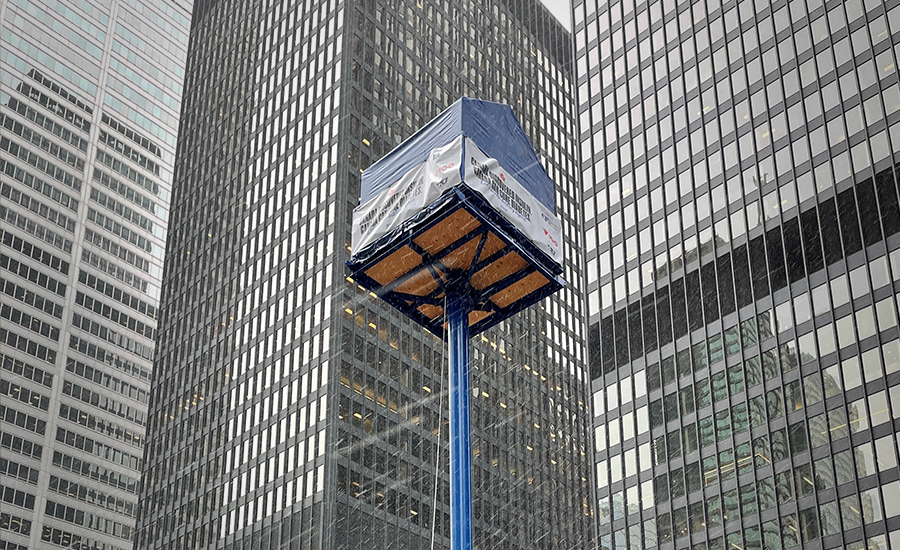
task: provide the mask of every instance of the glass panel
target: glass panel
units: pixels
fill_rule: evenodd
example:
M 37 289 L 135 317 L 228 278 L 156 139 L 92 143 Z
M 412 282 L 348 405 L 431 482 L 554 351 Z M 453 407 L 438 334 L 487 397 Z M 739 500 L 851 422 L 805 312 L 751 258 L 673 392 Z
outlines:
M 679 391 L 679 401 L 681 416 L 685 416 L 694 412 L 695 403 L 694 400 L 693 388 L 690 386 L 684 388 Z
M 851 429 L 850 425 L 848 423 L 848 417 L 846 411 L 840 407 L 839 408 L 828 411 L 828 421 L 829 431 L 832 441 L 836 441 L 845 437 L 849 437 Z
M 684 454 L 689 454 L 699 450 L 698 439 L 698 432 L 696 424 L 689 424 L 683 428 L 683 438 L 682 436 Z
M 798 499 L 810 495 L 814 492 L 815 486 L 813 479 L 812 468 L 811 464 L 803 464 L 795 467 L 794 474 L 795 487 Z
M 796 320 L 796 324 L 799 325 L 811 319 L 812 317 L 812 311 L 810 305 L 808 294 L 804 293 L 794 298 L 794 313 Z
M 733 449 L 724 449 L 719 454 L 719 474 L 722 480 L 727 480 L 733 478 L 735 474 L 734 452 Z
M 875 441 L 875 447 L 877 462 L 877 467 L 879 471 L 884 471 L 897 467 L 897 460 L 895 450 L 894 437 L 890 434 Z
M 833 326 L 829 324 L 818 328 L 816 332 L 816 335 L 819 347 L 819 353 L 823 357 L 835 352 L 837 348 L 836 340 L 835 339 Z
M 728 409 L 715 414 L 716 426 L 716 440 L 721 441 L 731 435 L 731 424 Z
M 647 376 L 647 380 L 649 391 L 654 391 L 660 389 L 662 385 L 661 380 L 661 372 L 659 363 L 654 363 L 646 368 Z
M 675 382 L 677 378 L 675 367 L 675 358 L 671 356 L 662 359 L 662 377 L 664 386 Z
M 703 458 L 702 463 L 703 476 L 704 482 L 704 486 L 708 486 L 717 482 L 719 474 L 718 469 L 717 458 L 714 456 Z
M 762 355 L 762 359 L 763 373 L 765 380 L 769 380 L 779 375 L 780 371 L 778 360 L 778 355 L 776 349 L 766 351 Z
M 738 475 L 741 476 L 752 472 L 752 455 L 750 442 L 739 444 L 736 450 L 736 461 L 738 469 Z
M 687 349 L 677 352 L 676 362 L 677 374 L 678 378 L 682 378 L 690 375 L 692 371 L 691 366 L 691 349 Z
M 744 375 L 742 365 L 738 364 L 729 368 L 728 371 L 729 391 L 732 396 L 738 395 L 744 391 Z
M 707 499 L 707 507 L 709 527 L 711 528 L 723 525 L 722 524 L 722 511 L 721 500 L 719 496 L 715 496 Z
M 776 550 L 782 550 L 782 542 L 779 523 L 777 519 L 770 521 L 764 522 L 762 526 L 764 547 L 767 549 Z
M 799 360 L 796 343 L 791 340 L 780 347 L 780 356 L 783 372 L 788 372 L 799 366 Z
M 862 526 L 862 519 L 859 508 L 858 500 L 856 495 L 851 495 L 840 499 L 840 506 L 843 529 L 846 531 L 858 527 Z
M 670 480 L 671 496 L 674 499 L 685 496 L 686 492 L 685 493 L 684 477 L 682 468 L 678 468 L 673 470 L 672 470 L 669 476 Z
M 824 396 L 821 379 L 818 372 L 814 372 L 805 376 L 803 380 L 803 389 L 805 397 L 805 402 L 807 406 L 817 403 L 823 400 Z
M 776 323 L 778 334 L 786 331 L 794 326 L 791 303 L 789 302 L 785 302 L 775 307 L 775 310 Z
M 782 533 L 783 543 L 785 547 L 789 547 L 797 545 L 800 543 L 799 534 L 799 527 L 796 514 L 788 514 L 781 517 L 782 525 Z
M 667 422 L 671 422 L 678 417 L 679 403 L 678 392 L 665 395 L 664 397 L 665 417 Z
M 877 303 L 875 307 L 878 327 L 878 331 L 884 331 L 897 325 L 897 318 L 894 306 L 894 300 L 892 297 L 888 297 Z
M 868 428 L 868 417 L 866 410 L 865 399 L 860 399 L 847 405 L 847 415 L 849 422 L 849 431 L 852 433 L 859 433 Z
M 838 485 L 853 482 L 855 479 L 855 470 L 854 463 L 850 449 L 834 454 L 834 467 L 835 477 Z
M 775 335 L 774 321 L 771 310 L 760 313 L 757 318 L 759 341 L 763 341 Z
M 885 505 L 885 516 L 889 518 L 900 515 L 900 482 L 895 481 L 890 483 L 885 484 L 881 487 L 884 505 Z
M 696 408 L 699 410 L 711 405 L 711 394 L 709 382 L 705 379 L 703 379 L 695 383 L 696 393 Z
M 752 347 L 758 343 L 758 335 L 756 323 L 752 318 L 741 323 L 740 327 L 741 333 L 741 339 L 743 347 L 746 348 Z
M 756 467 L 758 469 L 771 465 L 771 452 L 769 444 L 769 439 L 767 435 L 763 435 L 753 440 L 753 451 Z
M 829 443 L 829 434 L 826 415 L 824 413 L 811 417 L 809 420 L 809 426 L 810 444 L 812 448 L 820 447 Z
M 887 374 L 894 372 L 900 371 L 900 340 L 891 340 L 891 341 L 881 346 L 881 354 L 884 359 L 884 369 Z
M 776 419 L 784 415 L 784 405 L 781 390 L 777 388 L 766 393 L 767 411 L 767 415 L 770 420 Z
M 813 361 L 817 358 L 817 351 L 815 346 L 816 336 L 816 332 L 809 332 L 799 337 L 798 340 L 799 358 L 802 365 L 806 364 Z
M 625 496 L 623 491 L 612 494 L 612 519 L 615 521 L 624 518 L 625 514 Z
M 823 284 L 813 289 L 812 294 L 814 312 L 816 316 L 821 315 L 831 310 L 828 291 L 828 284 Z
M 850 294 L 846 276 L 841 276 L 831 280 L 830 283 L 832 294 L 833 307 L 837 308 L 849 302 L 850 298 Z
M 805 543 L 810 541 L 819 537 L 818 516 L 818 511 L 814 508 L 801 510 L 799 516 L 801 540 Z
M 667 436 L 667 449 L 669 458 L 671 459 L 675 458 L 681 454 L 681 444 L 680 431 L 672 431 Z
M 775 479 L 776 495 L 779 502 L 784 503 L 794 500 L 793 476 L 789 471 L 776 474 Z
M 786 384 L 784 388 L 785 401 L 785 405 L 788 412 L 800 410 L 803 408 L 803 401 L 800 386 L 800 380 L 794 380 Z
M 841 383 L 840 370 L 838 365 L 833 365 L 822 371 L 823 383 L 823 389 L 825 398 L 829 398 L 843 394 L 843 387 Z
M 862 383 L 858 358 L 854 356 L 849 358 L 841 363 L 841 367 L 843 378 L 843 387 L 846 392 L 861 385 Z
M 727 523 L 739 519 L 738 511 L 739 507 L 739 499 L 736 488 L 723 493 L 723 516 L 725 523 Z
M 857 299 L 869 293 L 868 276 L 866 266 L 864 265 L 851 271 L 849 276 L 852 299 Z
M 801 420 L 800 421 L 789 426 L 789 433 L 791 449 L 791 453 L 794 455 L 805 452 L 809 449 L 805 421 Z
M 751 427 L 756 427 L 764 425 L 766 422 L 766 409 L 765 396 L 761 395 L 750 399 L 749 403 L 750 411 L 750 421 Z
M 834 479 L 833 468 L 830 457 L 825 457 L 815 461 L 814 465 L 815 477 L 815 485 L 817 489 L 822 490 L 834 487 Z
M 888 422 L 891 418 L 887 403 L 887 397 L 886 392 L 882 391 L 877 393 L 873 394 L 868 397 L 868 403 L 871 422 L 871 426 L 877 426 L 883 423 Z
M 819 505 L 819 522 L 822 527 L 822 532 L 823 536 L 833 535 L 841 532 L 841 526 L 839 518 L 838 507 L 837 501 L 826 502 Z
M 726 372 L 718 372 L 711 376 L 711 381 L 713 401 L 717 403 L 728 398 L 727 381 L 727 376 Z
M 693 345 L 691 353 L 694 365 L 694 370 L 697 371 L 704 369 L 708 366 L 706 350 L 706 344 L 703 342 Z
M 772 477 L 768 477 L 757 481 L 760 510 L 767 510 L 775 507 L 776 499 L 774 481 Z
M 732 407 L 732 416 L 733 428 L 735 433 L 741 433 L 747 430 L 749 426 L 747 407 L 747 403 L 741 403 Z
M 773 461 L 777 463 L 784 459 L 788 458 L 788 451 L 787 436 L 784 429 L 779 429 L 771 432 L 770 436 Z
M 853 325 L 853 319 L 852 315 L 848 315 L 837 320 L 836 325 L 837 330 L 839 347 L 842 349 L 855 343 L 856 341 Z
M 869 524 L 877 521 L 881 521 L 883 517 L 880 500 L 879 490 L 877 487 L 861 492 L 860 496 L 862 515 L 864 524 Z
M 868 265 L 871 277 L 872 285 L 873 289 L 878 289 L 890 283 L 890 278 L 888 270 L 887 261 L 885 255 L 869 261 Z
M 700 468 L 700 462 L 695 462 L 687 465 L 685 468 L 685 484 L 687 493 L 694 493 L 700 491 L 702 488 Z
M 715 364 L 720 361 L 724 360 L 724 353 L 723 349 L 724 345 L 722 335 L 716 335 L 709 338 L 709 364 Z
M 727 356 L 730 356 L 740 352 L 740 347 L 739 328 L 735 326 L 726 330 L 724 334 L 725 344 L 725 352 Z
M 700 442 L 701 448 L 711 445 L 715 442 L 715 432 L 713 419 L 712 416 L 701 419 L 698 423 L 700 431 Z
M 873 308 L 868 306 L 855 313 L 859 337 L 860 341 L 875 335 L 877 331 L 876 330 Z
M 759 357 L 754 357 L 747 360 L 744 364 L 744 368 L 747 387 L 752 388 L 761 383 L 763 379 L 761 363 Z
M 747 516 L 757 513 L 756 485 L 752 484 L 747 484 L 740 487 L 741 511 L 742 515 Z

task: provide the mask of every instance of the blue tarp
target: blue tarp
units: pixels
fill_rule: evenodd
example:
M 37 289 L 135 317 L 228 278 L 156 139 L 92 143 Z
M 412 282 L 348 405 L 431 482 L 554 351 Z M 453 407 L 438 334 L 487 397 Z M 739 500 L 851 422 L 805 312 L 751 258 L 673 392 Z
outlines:
M 407 172 L 426 160 L 432 150 L 446 145 L 461 134 L 466 135 L 488 156 L 493 158 L 544 206 L 555 213 L 555 200 L 554 185 L 541 164 L 528 138 L 508 105 L 463 97 L 384 157 L 371 166 L 362 174 L 360 203 L 364 203 L 394 183 Z

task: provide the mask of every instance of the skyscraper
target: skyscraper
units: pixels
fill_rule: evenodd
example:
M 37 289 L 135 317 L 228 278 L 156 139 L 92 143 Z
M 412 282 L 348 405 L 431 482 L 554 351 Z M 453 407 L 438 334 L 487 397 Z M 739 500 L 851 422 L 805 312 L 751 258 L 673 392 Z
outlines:
M 452 2 L 431 0 L 290 2 L 198 2 L 193 20 L 164 293 L 159 357 L 152 399 L 139 548 L 423 548 L 448 546 L 449 499 L 447 469 L 444 344 L 363 290 L 347 277 L 352 209 L 358 204 L 360 173 L 462 95 L 510 103 L 558 187 L 556 203 L 564 225 L 567 289 L 473 342 L 475 538 L 479 548 L 580 548 L 590 544 L 586 401 L 577 225 L 579 191 L 574 185 L 570 36 L 537 1 Z
M 2 173 L 2 231 L 0 333 L 0 426 L 2 445 L 0 452 L 0 547 L 7 549 L 63 547 L 108 549 L 131 548 L 135 526 L 172 175 L 189 25 L 190 3 L 129 1 L 93 3 L 62 0 L 12 0 L 1 3 L 2 47 L 0 169 Z
M 880 548 L 900 548 L 900 489 L 896 435 L 900 425 L 900 346 L 895 288 L 900 277 L 898 174 L 900 158 L 900 86 L 896 67 L 900 45 L 900 5 L 895 1 L 584 1 L 575 2 L 577 90 L 585 200 L 589 354 L 592 380 L 599 539 L 601 548 Z

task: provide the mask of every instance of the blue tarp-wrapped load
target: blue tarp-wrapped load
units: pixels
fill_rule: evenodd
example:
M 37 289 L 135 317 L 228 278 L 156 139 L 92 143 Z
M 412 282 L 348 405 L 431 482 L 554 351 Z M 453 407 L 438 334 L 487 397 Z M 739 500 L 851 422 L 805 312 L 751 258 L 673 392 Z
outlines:
M 448 284 L 469 284 L 473 307 L 469 320 L 473 335 L 557 290 L 564 284 L 559 275 L 562 271 L 561 226 L 555 214 L 554 186 L 508 105 L 462 98 L 362 174 L 360 205 L 353 212 L 351 272 L 358 282 L 439 335 L 443 330 L 443 298 Z

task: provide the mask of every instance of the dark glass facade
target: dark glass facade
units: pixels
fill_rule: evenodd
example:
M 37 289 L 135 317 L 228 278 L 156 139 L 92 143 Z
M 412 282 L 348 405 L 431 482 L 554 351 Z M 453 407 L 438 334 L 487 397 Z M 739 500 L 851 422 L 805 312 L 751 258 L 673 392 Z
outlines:
M 900 548 L 900 477 L 897 433 L 900 428 L 900 344 L 896 298 L 900 283 L 900 208 L 900 88 L 896 63 L 900 48 L 900 4 L 896 1 L 586 1 L 575 2 L 576 72 L 585 207 L 589 361 L 592 393 L 597 531 L 601 548 L 773 549 L 778 548 Z
M 106 550 L 131 549 L 134 539 L 160 293 L 191 2 L 28 0 L 4 0 L 0 6 L 0 247 L 0 542 L 2 550 L 61 547 Z
M 358 202 L 360 173 L 462 95 L 510 103 L 558 187 L 556 205 L 564 226 L 567 289 L 472 341 L 475 541 L 478 548 L 570 548 L 591 544 L 590 454 L 585 444 L 588 427 L 580 248 L 577 244 L 580 191 L 576 186 L 570 36 L 537 2 L 358 1 L 290 2 L 199 2 L 193 18 L 164 292 L 159 353 L 151 399 L 150 428 L 138 548 L 444 548 L 450 544 L 444 343 L 405 319 L 347 277 L 351 212 Z

